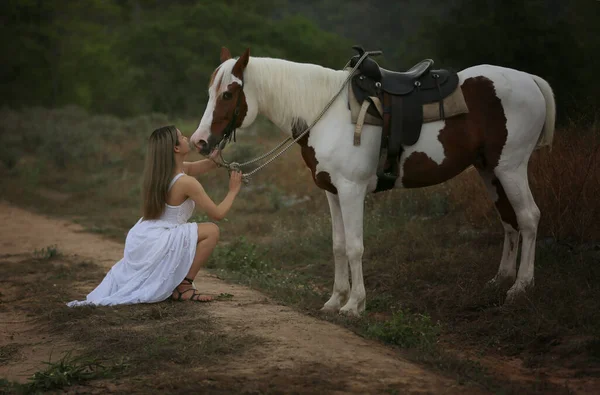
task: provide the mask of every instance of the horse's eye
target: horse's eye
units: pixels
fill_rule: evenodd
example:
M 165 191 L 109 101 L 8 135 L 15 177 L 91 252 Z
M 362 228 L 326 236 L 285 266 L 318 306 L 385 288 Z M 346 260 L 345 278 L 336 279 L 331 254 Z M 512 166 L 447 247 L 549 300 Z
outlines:
M 233 97 L 232 96 L 231 92 L 225 91 L 227 92 L 224 92 L 222 96 L 223 100 L 229 100 Z

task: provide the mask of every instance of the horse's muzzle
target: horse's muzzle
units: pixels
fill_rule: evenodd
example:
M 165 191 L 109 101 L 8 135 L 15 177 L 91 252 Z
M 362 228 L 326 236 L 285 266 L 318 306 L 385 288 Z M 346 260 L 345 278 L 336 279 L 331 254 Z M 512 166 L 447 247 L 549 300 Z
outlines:
M 211 151 L 208 143 L 204 140 L 200 140 L 194 144 L 195 147 L 199 154 L 200 153 L 202 155 L 207 156 L 210 152 Z

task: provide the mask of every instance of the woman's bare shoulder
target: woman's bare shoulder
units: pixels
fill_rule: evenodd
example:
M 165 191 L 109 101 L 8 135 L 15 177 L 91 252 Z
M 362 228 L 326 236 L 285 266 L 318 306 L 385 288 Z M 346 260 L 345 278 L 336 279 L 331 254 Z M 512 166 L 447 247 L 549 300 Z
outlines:
M 194 189 L 200 188 L 202 187 L 200 182 L 194 177 L 186 174 L 180 178 L 181 183 L 182 187 L 186 188 L 187 189 L 191 188 Z

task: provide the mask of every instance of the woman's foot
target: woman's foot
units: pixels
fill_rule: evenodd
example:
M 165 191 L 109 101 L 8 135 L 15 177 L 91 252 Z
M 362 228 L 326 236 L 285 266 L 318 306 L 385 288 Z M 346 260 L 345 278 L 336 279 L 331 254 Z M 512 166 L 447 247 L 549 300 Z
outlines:
M 213 301 L 213 297 L 208 295 L 202 295 L 194 288 L 192 279 L 185 278 L 182 283 L 178 285 L 172 294 L 171 299 L 178 301 L 188 301 L 205 302 L 209 302 Z

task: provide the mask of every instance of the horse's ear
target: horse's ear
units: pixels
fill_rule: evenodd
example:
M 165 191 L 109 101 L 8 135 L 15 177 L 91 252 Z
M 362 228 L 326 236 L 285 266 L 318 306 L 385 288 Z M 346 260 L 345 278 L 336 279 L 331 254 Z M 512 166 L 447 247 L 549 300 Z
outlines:
M 250 50 L 251 49 L 247 48 L 240 58 L 237 61 L 232 70 L 232 74 L 240 79 L 244 78 L 243 77 L 243 72 L 248 64 L 250 54 Z
M 223 46 L 221 49 L 220 58 L 221 63 L 225 62 L 227 60 L 232 58 L 231 54 L 228 48 L 227 48 Z

